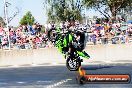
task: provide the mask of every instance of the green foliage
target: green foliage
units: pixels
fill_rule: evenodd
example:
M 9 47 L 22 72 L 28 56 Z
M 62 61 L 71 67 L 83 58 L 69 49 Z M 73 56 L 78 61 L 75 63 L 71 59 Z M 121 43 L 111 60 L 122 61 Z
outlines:
M 130 8 L 132 7 L 130 7 L 132 4 L 132 0 L 83 0 L 83 4 L 86 6 L 87 6 L 88 9 L 96 9 L 94 10 L 98 11 L 107 18 L 114 17 L 112 18 L 116 18 L 117 13 L 120 11 L 121 11 L 121 9 L 129 7 Z M 108 12 L 111 12 L 111 17 L 110 14 Z
M 82 21 L 81 9 L 80 11 L 79 7 L 78 9 L 75 4 L 77 3 L 75 1 L 77 0 L 54 0 L 54 3 L 53 1 L 52 3 L 53 0 L 48 0 L 48 2 L 51 7 L 49 7 L 47 15 L 48 15 L 48 21 L 49 21 L 53 20 L 57 22 L 61 21 L 65 21 L 69 20 L 67 21 L 73 20 L 77 20 Z
M 35 19 L 32 15 L 30 11 L 29 11 L 25 14 L 27 15 L 24 15 L 20 22 L 21 25 L 33 25 L 35 20 Z
M 4 21 L 4 20 L 1 16 L 0 19 L 0 26 L 5 26 L 6 24 Z

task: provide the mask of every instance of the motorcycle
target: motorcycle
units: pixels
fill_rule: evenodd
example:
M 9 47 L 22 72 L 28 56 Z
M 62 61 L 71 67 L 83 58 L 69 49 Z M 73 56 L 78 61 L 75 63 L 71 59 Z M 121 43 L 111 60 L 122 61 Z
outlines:
M 67 42 L 71 41 L 73 42 L 72 43 L 76 48 L 78 45 L 78 44 L 72 41 L 73 40 L 72 39 L 74 36 L 74 34 L 70 33 L 67 32 L 69 31 L 65 32 L 67 31 L 63 32 L 65 31 L 57 33 L 56 34 L 55 45 L 59 50 L 63 55 L 64 53 L 64 57 L 66 60 L 66 67 L 71 71 L 77 71 L 81 65 L 81 61 L 82 63 L 83 61 L 84 60 L 79 57 L 89 58 L 90 56 L 84 51 L 80 51 L 75 49 L 75 51 L 71 54 L 69 51 L 69 47 L 66 48 L 67 45 L 69 45 L 65 43 L 69 43 Z M 67 36 L 69 36 L 68 39 L 67 41 Z

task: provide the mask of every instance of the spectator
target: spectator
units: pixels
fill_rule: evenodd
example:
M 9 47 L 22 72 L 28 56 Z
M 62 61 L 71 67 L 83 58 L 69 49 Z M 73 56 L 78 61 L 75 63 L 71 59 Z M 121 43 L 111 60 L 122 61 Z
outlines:
M 125 42 L 125 36 L 123 31 L 120 36 L 120 41 L 123 45 Z
M 8 43 L 8 38 L 5 34 L 2 40 L 2 47 L 5 49 L 7 49 Z
M 96 34 L 93 34 L 91 37 L 93 43 L 95 46 L 97 42 L 97 38 Z
M 29 32 L 27 25 L 23 25 L 22 28 L 23 26 L 23 32 Z
M 36 46 L 37 49 L 41 47 L 41 41 L 40 37 L 36 36 L 35 40 Z

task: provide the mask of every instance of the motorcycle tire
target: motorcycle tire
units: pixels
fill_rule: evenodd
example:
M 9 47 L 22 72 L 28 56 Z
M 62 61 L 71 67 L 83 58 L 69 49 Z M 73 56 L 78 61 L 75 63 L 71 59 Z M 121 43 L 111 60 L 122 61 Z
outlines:
M 79 67 L 81 66 L 81 62 L 80 59 L 76 58 L 72 58 L 68 57 L 66 60 L 66 67 L 71 71 L 78 71 Z

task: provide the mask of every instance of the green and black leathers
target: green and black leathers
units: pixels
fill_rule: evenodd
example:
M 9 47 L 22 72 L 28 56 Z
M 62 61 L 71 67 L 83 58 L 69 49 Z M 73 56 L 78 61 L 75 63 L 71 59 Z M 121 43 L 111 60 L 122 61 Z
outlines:
M 64 55 L 68 52 L 72 54 L 74 52 L 75 52 L 80 56 L 84 58 L 90 59 L 89 58 L 91 57 L 84 51 L 83 51 L 81 46 L 79 45 L 81 44 L 78 44 L 75 38 L 73 33 L 72 32 L 68 32 L 65 34 L 60 34 L 58 33 L 56 40 L 55 46 L 57 47 L 62 54 L 64 54 Z M 69 48 L 71 48 L 71 51 L 69 51 Z

